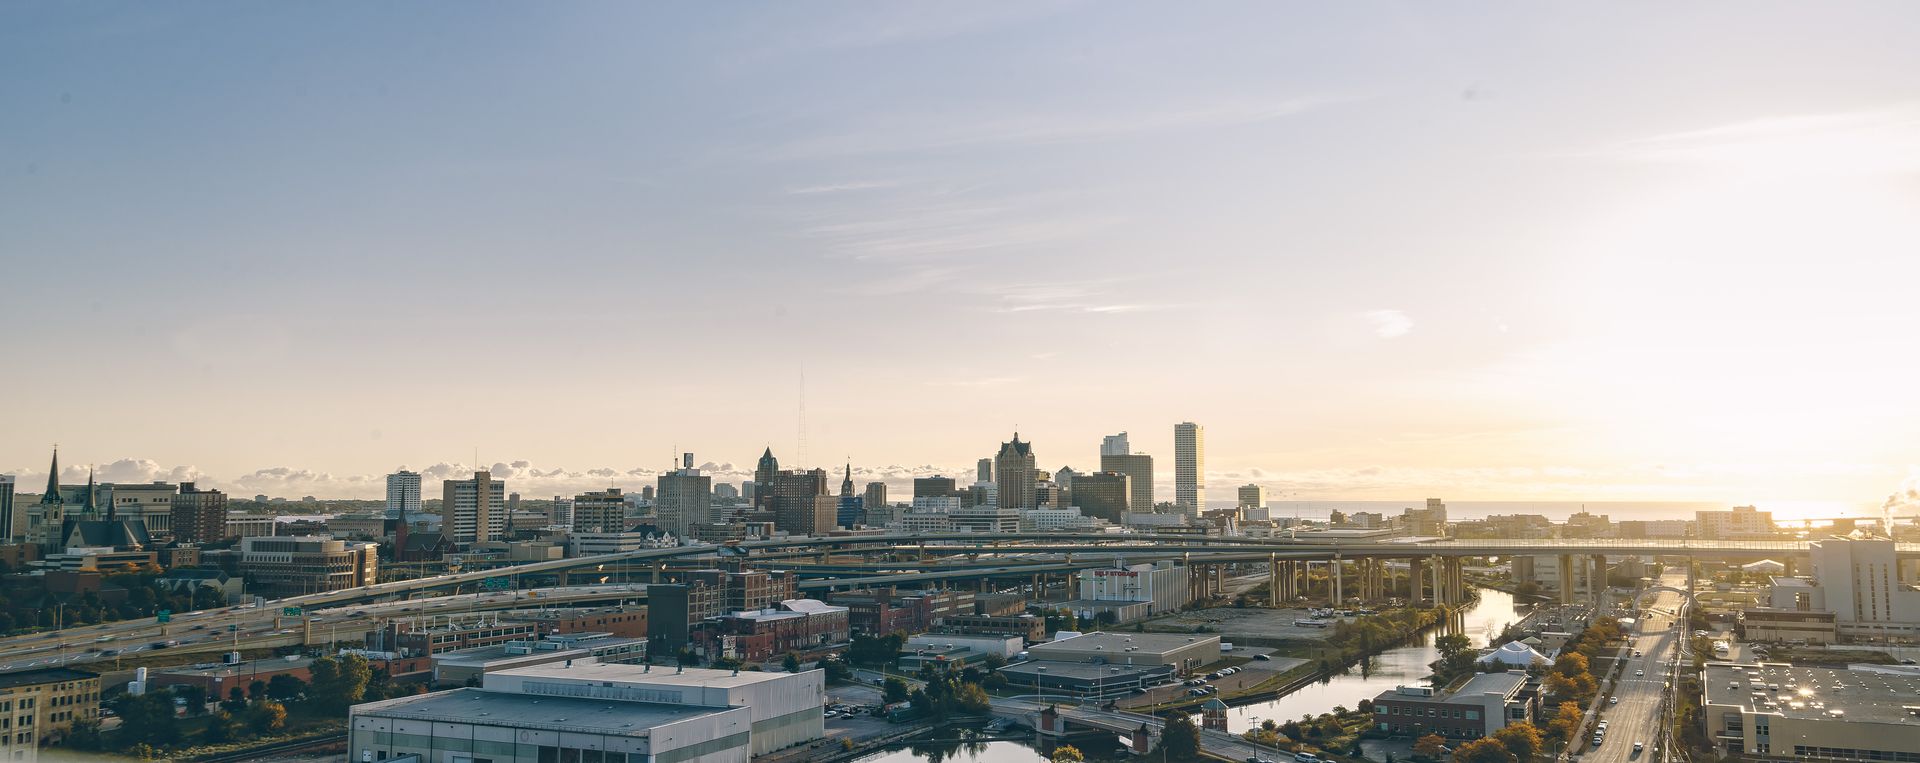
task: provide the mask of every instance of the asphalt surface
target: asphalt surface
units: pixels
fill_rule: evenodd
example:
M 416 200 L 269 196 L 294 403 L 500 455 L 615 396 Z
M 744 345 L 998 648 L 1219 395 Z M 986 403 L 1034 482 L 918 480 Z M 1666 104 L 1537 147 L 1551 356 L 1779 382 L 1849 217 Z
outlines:
M 622 589 L 643 591 L 643 584 L 540 589 L 536 598 L 521 590 L 437 597 L 302 611 L 301 616 L 285 616 L 280 608 L 228 607 L 173 614 L 169 623 L 161 624 L 153 617 L 0 638 L 0 671 L 101 662 L 140 657 L 157 650 L 153 644 L 177 640 L 179 645 L 159 649 L 215 653 L 234 648 L 246 649 L 296 644 L 305 641 L 304 619 L 311 616 L 313 639 L 318 642 L 330 640 L 357 641 L 384 620 L 514 608 L 534 608 L 582 597 L 599 598 Z
M 1618 702 L 1604 704 L 1599 716 L 1609 724 L 1600 746 L 1592 745 L 1592 733 L 1588 734 L 1578 752 L 1583 763 L 1644 763 L 1651 761 L 1662 721 L 1661 702 L 1685 622 L 1674 623 L 1683 602 L 1682 595 L 1669 591 L 1655 592 L 1628 641 L 1631 649 L 1639 650 L 1644 656 L 1628 659 L 1613 696 Z M 1660 580 L 1662 585 L 1683 589 L 1687 583 L 1684 572 L 1669 569 Z M 1637 754 L 1633 749 L 1636 742 L 1644 746 Z

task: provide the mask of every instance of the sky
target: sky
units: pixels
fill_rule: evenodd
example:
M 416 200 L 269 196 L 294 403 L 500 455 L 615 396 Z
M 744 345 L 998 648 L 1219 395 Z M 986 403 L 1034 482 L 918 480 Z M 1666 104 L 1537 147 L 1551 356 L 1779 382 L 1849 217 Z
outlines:
M 243 494 L 371 498 L 397 466 L 451 473 L 492 464 L 527 496 L 646 483 L 680 451 L 733 480 L 769 445 L 786 465 L 855 466 L 856 480 L 963 474 L 1017 430 L 1048 469 L 1095 467 L 1100 435 L 1126 430 L 1171 481 L 1173 424 L 1205 424 L 1210 497 L 1256 482 L 1277 499 L 1666 500 L 1878 504 L 1920 463 L 1915 284 L 1920 282 L 1920 7 L 1910 3 L 1215 3 L 1025 2 L 999 3 L 9 3 L 0 7 L 0 328 L 13 363 L 0 382 L 0 467 L 37 491 L 54 442 L 73 482 L 92 464 L 117 479 L 194 479 Z

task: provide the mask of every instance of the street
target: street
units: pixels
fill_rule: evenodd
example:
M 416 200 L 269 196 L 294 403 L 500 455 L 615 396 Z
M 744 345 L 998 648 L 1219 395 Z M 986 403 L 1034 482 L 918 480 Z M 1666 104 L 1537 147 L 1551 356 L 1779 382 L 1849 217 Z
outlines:
M 1582 757 L 1586 763 L 1640 763 L 1651 759 L 1664 721 L 1662 699 L 1678 644 L 1683 635 L 1684 622 L 1675 623 L 1675 619 L 1682 611 L 1684 597 L 1672 591 L 1658 591 L 1627 638 L 1629 648 L 1641 652 L 1641 657 L 1628 657 L 1613 697 L 1617 704 L 1602 700 L 1600 718 L 1609 723 L 1602 745 L 1593 746 L 1591 729 L 1568 751 Z M 1683 589 L 1687 583 L 1684 571 L 1669 568 L 1659 581 L 1660 585 Z M 1636 742 L 1645 746 L 1638 752 L 1633 751 Z M 1592 729 L 1595 721 L 1590 721 L 1587 728 Z M 1601 680 L 1603 690 L 1608 682 Z

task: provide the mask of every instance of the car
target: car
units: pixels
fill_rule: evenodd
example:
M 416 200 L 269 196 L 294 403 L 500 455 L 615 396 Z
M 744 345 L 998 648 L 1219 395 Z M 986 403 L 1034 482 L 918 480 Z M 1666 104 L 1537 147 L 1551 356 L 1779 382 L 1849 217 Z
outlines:
M 1617 696 L 1613 696 L 1608 698 L 1609 705 L 1617 705 L 1618 701 Z
M 1644 656 L 1643 651 L 1636 649 L 1633 653 L 1633 657 L 1640 657 Z
M 1601 746 L 1603 742 L 1603 734 L 1595 734 L 1592 738 L 1592 745 L 1596 747 Z
M 117 637 L 111 634 L 103 635 L 95 639 L 96 642 L 103 643 L 112 641 Z
M 1645 675 L 1644 670 L 1635 670 L 1635 677 L 1642 677 Z
M 1272 659 L 1266 654 L 1256 654 L 1251 658 L 1258 661 L 1269 661 Z
M 1596 726 L 1596 731 L 1603 733 L 1607 729 L 1609 721 L 1605 720 L 1601 720 Z
M 1298 763 L 1319 763 L 1320 759 L 1316 756 L 1310 753 L 1302 752 L 1294 754 L 1294 760 Z
M 1640 753 L 1644 747 L 1644 743 L 1640 742 L 1634 742 L 1632 749 L 1635 754 Z

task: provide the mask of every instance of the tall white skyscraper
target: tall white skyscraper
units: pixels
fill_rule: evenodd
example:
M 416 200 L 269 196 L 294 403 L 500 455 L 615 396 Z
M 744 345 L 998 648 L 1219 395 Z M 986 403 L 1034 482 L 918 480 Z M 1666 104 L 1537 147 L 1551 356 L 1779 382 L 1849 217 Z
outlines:
M 573 525 L 573 516 L 574 502 L 572 498 L 561 496 L 553 496 L 550 524 L 569 527 Z
M 1124 432 L 1103 437 L 1100 452 L 1100 456 L 1122 456 L 1131 454 L 1128 433 Z
M 1192 422 L 1183 422 L 1175 426 L 1175 503 L 1183 513 L 1190 517 L 1196 516 L 1205 509 L 1204 464 L 1204 428 Z
M 422 501 L 422 483 L 420 474 L 410 471 L 402 470 L 386 476 L 386 513 L 389 518 L 405 518 L 421 511 Z
M 693 467 L 693 455 L 688 453 L 684 455 L 679 469 L 659 475 L 657 479 L 658 489 L 655 494 L 654 507 L 657 513 L 659 526 L 681 540 L 690 537 L 694 524 L 713 524 L 716 518 L 712 503 L 711 478 Z

